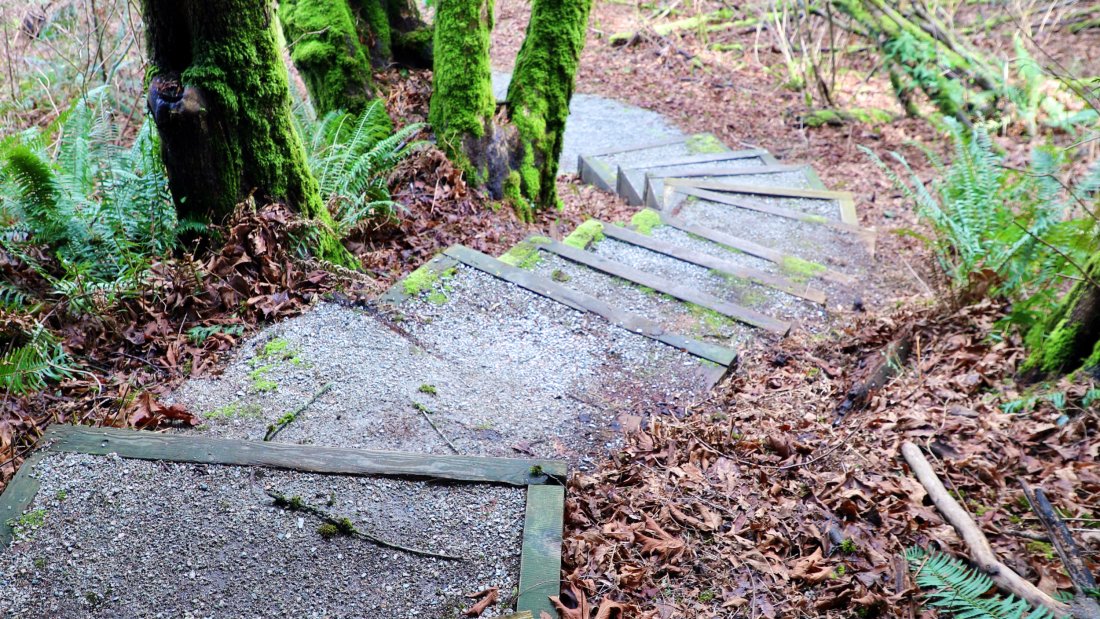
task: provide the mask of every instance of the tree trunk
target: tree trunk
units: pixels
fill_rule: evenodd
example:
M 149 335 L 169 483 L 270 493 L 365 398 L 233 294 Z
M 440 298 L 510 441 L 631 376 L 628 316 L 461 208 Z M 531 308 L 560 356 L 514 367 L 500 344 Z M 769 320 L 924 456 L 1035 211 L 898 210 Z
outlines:
M 523 43 L 517 57 L 516 66 L 507 96 L 509 115 L 519 134 L 519 167 L 510 184 L 518 180 L 520 193 L 540 207 L 560 206 L 555 182 L 576 72 L 585 41 L 591 0 L 533 0 L 531 17 Z
M 346 0 L 284 0 L 280 5 L 280 17 L 294 64 L 305 81 L 315 108 L 322 114 L 338 109 L 354 113 L 362 111 L 372 99 L 372 70 L 367 51 L 359 40 L 355 17 Z
M 546 207 L 559 205 L 555 181 L 575 75 L 584 41 L 591 0 L 534 0 L 526 36 L 521 48 L 507 99 L 506 115 L 496 113 L 496 103 L 491 89 L 489 59 L 489 33 L 492 27 L 492 0 L 440 0 L 436 14 L 433 89 L 429 118 L 440 146 L 459 162 L 473 183 L 485 185 L 494 199 L 507 198 L 522 214 L 529 215 L 529 206 Z
M 1082 367 L 1100 375 L 1100 285 L 1100 252 L 1096 252 L 1085 267 L 1088 275 L 1081 281 L 1077 282 L 1052 315 L 1042 324 L 1032 329 L 1027 338 L 1031 354 L 1024 367 L 1025 374 L 1046 374 L 1069 371 Z
M 148 105 L 161 137 L 161 149 L 180 218 L 223 221 L 237 204 L 251 195 L 262 201 L 284 202 L 318 225 L 320 256 L 346 266 L 354 261 L 331 231 L 332 218 L 322 202 L 317 183 L 308 170 L 303 145 L 292 124 L 288 78 L 276 44 L 274 7 L 266 1 L 242 0 L 142 0 L 150 61 Z

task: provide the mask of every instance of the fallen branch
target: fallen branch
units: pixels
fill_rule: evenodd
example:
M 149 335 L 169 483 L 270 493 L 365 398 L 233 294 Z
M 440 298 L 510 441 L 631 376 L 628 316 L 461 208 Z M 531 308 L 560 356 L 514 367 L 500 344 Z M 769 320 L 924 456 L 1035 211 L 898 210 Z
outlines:
M 901 452 L 913 473 L 922 484 L 935 505 L 947 522 L 954 527 L 969 549 L 971 559 L 977 568 L 988 574 L 997 586 L 1003 590 L 1019 597 L 1034 605 L 1047 608 L 1057 616 L 1065 616 L 1070 610 L 1066 604 L 1057 601 L 999 561 L 987 539 L 968 513 L 948 492 L 919 448 L 913 443 L 906 441 L 901 445 Z
M 834 425 L 838 424 L 848 412 L 858 411 L 868 404 L 872 395 L 880 389 L 891 379 L 897 375 L 908 360 L 913 344 L 913 332 L 907 329 L 886 347 L 881 356 L 870 364 L 870 370 L 864 379 L 851 387 L 842 403 L 837 407 Z
M 262 441 L 270 441 L 286 427 L 297 419 L 304 410 L 314 403 L 319 397 L 331 389 L 333 383 L 328 383 L 319 390 L 306 402 L 295 409 L 283 415 L 276 424 L 269 425 L 264 437 Z
M 1078 547 L 1065 524 L 1056 512 L 1041 488 L 1032 489 L 1025 481 L 1021 480 L 1020 484 L 1026 497 L 1034 512 L 1047 531 L 1050 540 L 1076 590 L 1077 594 L 1071 606 L 1072 615 L 1080 619 L 1100 619 L 1100 607 L 1095 600 L 1088 597 L 1088 593 L 1098 588 L 1096 581 L 1085 565 Z
M 417 555 L 449 560 L 461 561 L 466 559 L 460 557 L 431 552 L 408 547 L 384 540 L 359 530 L 346 518 L 337 518 L 317 507 L 306 503 L 299 496 L 289 497 L 272 490 L 265 490 L 266 494 L 274 500 L 274 506 L 293 511 L 300 511 L 315 516 L 334 529 L 330 529 L 333 533 L 357 537 L 382 547 Z

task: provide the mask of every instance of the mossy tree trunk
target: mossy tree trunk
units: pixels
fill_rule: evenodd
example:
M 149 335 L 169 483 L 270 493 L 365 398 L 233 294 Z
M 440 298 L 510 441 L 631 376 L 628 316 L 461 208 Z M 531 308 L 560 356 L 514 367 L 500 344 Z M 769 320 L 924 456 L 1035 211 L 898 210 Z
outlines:
M 161 150 L 180 217 L 223 221 L 240 201 L 254 195 L 258 200 L 285 203 L 317 223 L 319 256 L 349 266 L 354 261 L 331 231 L 332 218 L 322 202 L 317 183 L 308 170 L 303 144 L 292 124 L 288 78 L 276 44 L 274 6 L 263 0 L 142 0 L 150 62 L 148 104 L 161 138 Z
M 373 95 L 371 66 L 367 51 L 360 41 L 355 16 L 346 0 L 284 0 L 280 3 L 279 15 L 294 64 L 306 84 L 314 106 L 322 114 L 339 108 L 357 114 L 367 106 Z
M 559 205 L 555 181 L 575 75 L 584 43 L 591 0 L 534 0 L 526 35 L 520 51 L 504 109 L 498 112 L 491 88 L 488 51 L 493 9 L 491 0 L 440 0 L 436 16 L 433 89 L 429 118 L 441 146 L 467 170 L 473 182 L 485 185 L 495 198 L 507 198 L 523 211 L 527 204 L 542 208 Z
M 1069 371 L 1082 367 L 1095 373 L 1100 373 L 1100 285 L 1100 252 L 1096 252 L 1085 267 L 1087 276 L 1076 283 L 1054 313 L 1041 325 L 1033 329 L 1028 338 L 1031 355 L 1025 365 L 1025 372 L 1044 374 Z
M 517 57 L 516 66 L 507 96 L 509 116 L 519 133 L 519 192 L 540 207 L 559 205 L 555 181 L 576 73 L 584 43 L 592 0 L 533 0 L 531 16 L 526 35 Z

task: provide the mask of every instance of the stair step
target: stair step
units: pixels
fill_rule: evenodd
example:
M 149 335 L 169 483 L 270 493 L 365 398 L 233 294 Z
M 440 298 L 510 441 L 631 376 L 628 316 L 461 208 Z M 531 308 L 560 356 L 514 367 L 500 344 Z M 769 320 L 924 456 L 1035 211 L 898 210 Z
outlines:
M 672 159 L 678 159 L 691 156 L 729 151 L 730 150 L 712 135 L 703 133 L 620 148 L 609 149 L 582 155 L 578 158 L 578 166 L 581 180 L 611 193 L 616 192 L 618 167 L 622 166 L 627 168 L 642 167 Z
M 799 273 L 808 279 L 816 278 L 852 287 L 859 281 L 855 277 L 794 255 L 765 246 L 753 241 L 737 237 L 731 234 L 681 220 L 677 218 L 662 214 L 661 221 L 666 225 L 715 243 L 734 249 L 779 265 L 785 270 Z
M 701 165 L 710 164 L 732 167 L 756 167 L 774 164 L 774 159 L 767 151 L 760 149 L 732 151 L 667 159 L 656 162 L 649 162 L 639 166 L 624 164 L 618 166 L 616 185 L 616 192 L 632 205 L 640 205 L 644 203 L 644 197 L 647 172 L 694 168 Z
M 822 264 L 858 277 L 860 269 L 859 264 L 870 256 L 867 236 L 834 229 L 817 223 L 803 221 L 697 198 L 691 196 L 678 207 L 675 218 L 684 223 L 739 237 L 778 251 Z
M 789 322 L 777 319 L 697 290 L 693 288 L 603 257 L 594 253 L 554 241 L 538 244 L 539 250 L 551 252 L 572 261 L 612 276 L 718 313 L 753 327 L 760 328 L 781 336 L 787 335 L 791 327 Z
M 744 183 L 684 178 L 667 178 L 665 182 L 664 193 L 666 197 L 673 193 L 679 193 L 680 188 L 689 188 L 725 194 L 742 202 L 768 203 L 838 221 L 855 226 L 859 225 L 854 199 L 851 193 L 842 191 L 753 185 Z M 675 205 L 665 206 L 670 213 L 675 214 Z
M 551 279 L 508 264 L 486 255 L 462 246 L 454 246 L 445 251 L 448 256 L 460 261 L 463 265 L 502 280 L 517 287 L 543 297 L 577 311 L 594 314 L 627 331 L 662 343 L 707 361 L 728 367 L 736 358 L 736 354 L 728 348 L 682 336 L 668 331 L 652 320 L 629 311 L 622 310 L 596 297 L 559 284 Z
M 604 232 L 605 236 L 668 256 L 726 276 L 740 278 L 821 305 L 826 304 L 827 297 L 826 292 L 755 267 L 742 265 L 731 260 L 732 255 L 720 257 L 634 231 L 624 227 L 610 224 L 604 224 Z
M 647 173 L 645 183 L 644 202 L 647 207 L 660 210 L 674 207 L 684 197 L 677 191 L 665 191 L 666 181 L 679 182 L 719 182 L 748 186 L 775 187 L 787 189 L 809 189 L 811 185 L 812 168 L 805 166 L 773 165 L 748 168 L 726 167 L 719 165 L 692 167 L 681 173 Z
M 711 269 L 638 245 L 616 239 L 612 234 L 605 234 L 605 238 L 592 245 L 589 250 L 597 256 L 641 271 L 709 296 L 791 324 L 821 326 L 828 316 L 822 305 L 746 278 Z M 613 225 L 606 229 L 623 229 Z

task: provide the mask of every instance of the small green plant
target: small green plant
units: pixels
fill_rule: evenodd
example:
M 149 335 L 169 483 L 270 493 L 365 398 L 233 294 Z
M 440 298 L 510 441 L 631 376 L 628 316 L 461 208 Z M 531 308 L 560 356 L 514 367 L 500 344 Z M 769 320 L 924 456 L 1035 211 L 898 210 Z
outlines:
M 715 592 L 709 589 L 702 591 L 699 595 L 699 601 L 703 603 L 708 603 L 713 601 L 717 596 Z
M 192 344 L 199 345 L 211 337 L 218 334 L 224 334 L 234 336 L 240 336 L 244 331 L 243 325 L 212 325 L 210 326 L 197 326 L 187 330 L 187 335 L 189 340 Z
M 13 529 L 18 535 L 25 535 L 31 531 L 40 527 L 45 523 L 46 514 L 46 510 L 40 508 L 26 513 L 16 518 L 9 519 L 6 524 Z
M 262 407 L 255 403 L 242 404 L 239 402 L 234 402 L 218 408 L 205 414 L 204 417 L 208 419 L 231 419 L 254 418 L 262 416 Z
M 277 383 L 266 375 L 274 366 L 269 364 L 256 368 L 249 373 L 250 385 L 250 390 L 254 393 L 264 393 L 274 391 L 278 388 Z
M 330 539 L 335 537 L 341 533 L 336 525 L 327 522 L 320 525 L 317 529 L 318 534 L 323 538 Z
M 30 332 L 16 332 L 8 349 L 0 357 L 0 393 L 9 393 L 20 395 L 43 389 L 48 382 L 57 381 L 71 376 L 77 367 L 62 347 L 58 338 L 40 324 L 36 324 Z M 0 331 L 0 345 L 4 342 Z
M 425 383 L 421 385 L 418 389 L 419 392 L 432 395 L 436 395 L 438 393 L 437 389 L 434 385 Z
M 840 549 L 845 553 L 849 554 L 854 553 L 858 551 L 858 547 L 855 541 L 851 538 L 845 538 L 840 545 Z
M 1011 595 L 986 595 L 995 585 L 987 575 L 970 568 L 967 564 L 944 553 L 926 551 L 918 547 L 913 547 L 906 550 L 905 556 L 918 586 L 926 590 L 924 597 L 927 605 L 941 612 L 947 612 L 961 618 L 974 619 L 1054 619 L 1054 615 L 1044 608 L 1032 609 L 1026 602 Z

